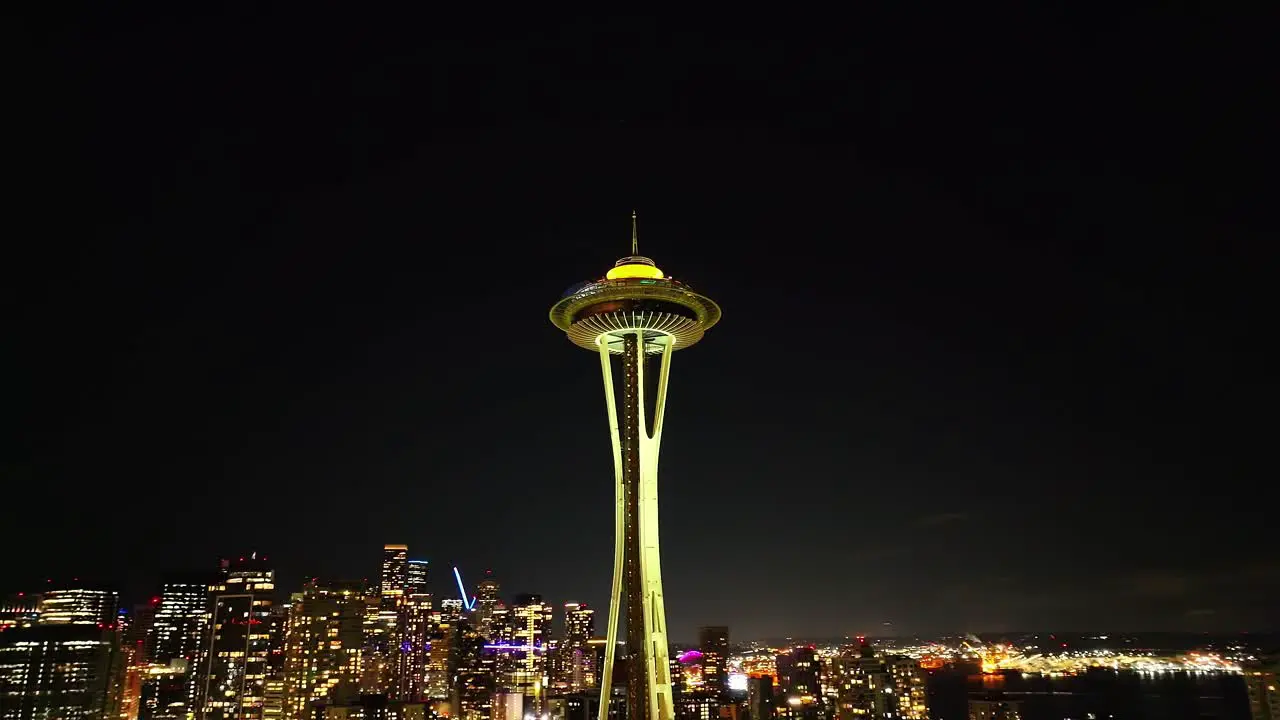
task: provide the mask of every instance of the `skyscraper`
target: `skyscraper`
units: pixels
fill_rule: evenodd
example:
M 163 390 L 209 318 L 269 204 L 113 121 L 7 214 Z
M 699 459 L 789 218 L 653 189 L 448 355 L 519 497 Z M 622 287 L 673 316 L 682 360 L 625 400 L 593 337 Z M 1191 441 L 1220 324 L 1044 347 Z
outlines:
M 281 638 L 272 636 L 270 619 L 274 590 L 274 571 L 255 555 L 235 561 L 222 561 L 222 578 L 210 587 L 212 610 L 207 650 L 201 663 L 203 674 L 200 696 L 204 720 L 263 720 L 269 655 L 273 649 L 278 649 Z
M 384 546 L 381 573 L 380 595 L 384 598 L 400 596 L 404 594 L 405 588 L 408 583 L 408 569 L 407 546 L 402 544 L 388 544 Z
M 779 685 L 784 701 L 776 706 L 775 712 L 778 716 L 794 720 L 815 720 L 822 716 L 823 705 L 821 700 L 820 663 L 812 646 L 799 646 L 776 656 L 776 666 Z
M 571 603 L 564 604 L 564 635 L 557 649 L 555 686 L 559 689 L 576 693 L 594 687 L 593 656 L 589 643 L 594 634 L 594 611 L 584 603 Z
M 116 714 L 123 676 L 118 662 L 119 638 L 117 630 L 83 622 L 58 622 L 23 628 L 14 628 L 0 633 L 0 718 L 22 720 L 64 718 L 89 720 L 112 717 Z
M 718 694 L 726 691 L 728 680 L 727 664 L 729 655 L 729 631 L 727 626 L 703 626 L 699 632 L 699 649 L 702 654 L 702 673 L 704 689 Z
M 659 553 L 657 463 L 662 432 L 672 352 L 691 346 L 720 318 L 720 308 L 712 301 L 662 273 L 651 259 L 638 255 L 635 217 L 632 213 L 632 254 L 617 261 L 602 279 L 574 286 L 550 311 L 551 321 L 579 346 L 597 353 L 601 362 L 614 457 L 615 481 L 615 559 L 599 720 L 606 720 L 615 656 L 615 641 L 625 599 L 628 678 L 628 720 L 672 720 L 674 712 Z M 660 358 L 651 427 L 644 402 L 646 358 Z M 612 355 L 621 355 L 623 380 L 621 398 L 622 410 L 619 414 L 612 379 Z
M 195 667 L 207 626 L 211 583 L 217 584 L 211 573 L 171 575 L 162 582 L 161 591 L 156 603 L 148 654 L 153 663 L 167 664 L 176 659 L 184 659 Z
M 516 596 L 511 609 L 515 666 L 512 687 L 526 696 L 524 707 L 537 714 L 541 713 L 547 679 L 546 645 L 549 638 L 553 614 L 551 605 L 544 603 L 540 595 L 532 594 L 522 594 Z
M 290 605 L 287 629 L 284 642 L 283 703 L 285 720 L 308 720 L 311 716 L 309 709 L 313 703 L 347 703 L 359 696 L 361 656 L 363 641 L 364 589 L 361 582 L 324 582 L 314 579 L 304 585 L 302 592 L 294 594 Z
M 429 564 L 427 560 L 411 560 L 406 560 L 405 583 L 404 593 L 406 596 L 416 594 L 425 594 L 429 592 L 428 583 L 428 574 Z
M 118 595 L 115 591 L 77 587 L 48 590 L 43 593 L 39 611 L 38 624 L 45 625 L 64 624 L 111 625 L 115 623 L 118 606 Z
M 488 640 L 493 640 L 492 619 L 496 608 L 500 605 L 500 586 L 498 580 L 492 576 L 492 570 L 486 570 L 485 577 L 476 585 L 476 605 L 473 613 L 474 623 L 479 633 Z

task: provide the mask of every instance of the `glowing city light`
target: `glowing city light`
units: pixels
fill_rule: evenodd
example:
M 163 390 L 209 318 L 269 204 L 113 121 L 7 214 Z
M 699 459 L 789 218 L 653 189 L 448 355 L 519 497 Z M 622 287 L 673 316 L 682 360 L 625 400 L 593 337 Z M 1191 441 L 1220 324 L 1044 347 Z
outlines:
M 457 583 L 464 609 L 464 610 L 469 611 L 473 610 L 476 602 L 476 597 L 471 597 L 469 601 L 464 586 L 458 567 L 454 566 L 453 570 Z

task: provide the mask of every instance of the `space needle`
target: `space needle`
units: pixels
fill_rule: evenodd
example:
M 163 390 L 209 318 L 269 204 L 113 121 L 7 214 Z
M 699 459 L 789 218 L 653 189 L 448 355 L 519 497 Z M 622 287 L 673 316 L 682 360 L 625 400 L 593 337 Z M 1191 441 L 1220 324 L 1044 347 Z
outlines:
M 633 211 L 631 254 L 618 260 L 603 278 L 572 287 L 550 310 L 550 319 L 577 346 L 598 353 L 601 363 L 615 468 L 615 558 L 598 720 L 607 720 L 622 604 L 625 600 L 627 659 L 627 719 L 632 720 L 674 720 L 667 631 L 660 568 L 657 471 L 672 353 L 697 343 L 722 315 L 716 303 L 663 273 L 651 259 L 637 254 L 636 216 Z M 646 409 L 644 388 L 647 359 L 658 365 L 654 408 Z M 620 417 L 613 379 L 613 355 L 621 358 L 622 385 Z

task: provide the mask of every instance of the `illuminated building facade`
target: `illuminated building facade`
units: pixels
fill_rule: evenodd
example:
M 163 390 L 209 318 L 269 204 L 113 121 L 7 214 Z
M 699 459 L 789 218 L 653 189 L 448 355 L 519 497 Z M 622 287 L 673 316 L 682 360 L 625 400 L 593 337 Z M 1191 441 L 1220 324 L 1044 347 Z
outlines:
M 589 644 L 594 634 L 594 611 L 584 603 L 565 603 L 564 608 L 564 635 L 556 650 L 556 676 L 553 684 L 557 690 L 575 693 L 595 687 L 594 657 Z
M 381 597 L 385 598 L 398 597 L 404 594 L 408 579 L 409 564 L 407 546 L 402 544 L 388 544 L 384 546 L 382 561 L 380 592 Z
M 119 658 L 119 635 L 114 629 L 97 627 L 97 623 L 61 622 L 9 630 L 0 634 L 0 718 L 16 720 L 95 720 L 117 716 L 123 673 Z
M 255 556 L 223 562 L 221 579 L 210 587 L 212 609 L 207 650 L 201 663 L 202 671 L 200 699 L 204 720 L 263 720 L 269 660 L 273 649 L 279 649 L 282 638 L 272 632 L 275 625 L 271 623 L 274 589 L 274 571 Z
M 540 595 L 532 594 L 522 594 L 515 597 L 511 610 L 513 657 L 515 665 L 512 680 L 512 688 L 526 696 L 525 709 L 540 715 L 547 682 L 547 645 L 553 618 L 553 610 L 550 604 L 544 603 Z
M 425 592 L 415 592 L 405 596 L 399 615 L 399 647 L 397 677 L 399 684 L 398 697 L 405 700 L 421 700 L 428 697 L 427 686 L 432 632 L 435 626 L 432 595 Z
M 493 664 L 489 661 L 493 654 L 486 654 L 486 640 L 475 626 L 464 619 L 460 621 L 455 633 L 457 665 L 451 699 L 453 716 L 462 720 L 488 720 L 492 710 L 492 697 L 494 690 Z
M 729 630 L 727 626 L 704 626 L 699 630 L 699 648 L 701 652 L 702 681 L 705 689 L 718 693 L 724 693 L 728 684 Z
M 152 628 L 148 642 L 148 659 L 151 663 L 167 665 L 176 660 L 183 660 L 192 668 L 199 666 L 209 619 L 210 586 L 217 582 L 210 574 L 171 575 L 162 581 L 160 596 L 156 598 Z M 196 689 L 192 686 L 192 700 Z
M 478 631 L 487 639 L 493 639 L 492 619 L 496 610 L 501 603 L 500 598 L 500 586 L 498 580 L 492 576 L 492 572 L 486 570 L 485 577 L 476 585 L 476 605 L 473 612 L 473 617 Z
M 6 596 L 0 603 L 0 632 L 10 628 L 19 627 L 29 627 L 36 624 L 38 620 L 41 598 L 40 594 L 24 593 L 16 593 Z
M 425 594 L 429 592 L 429 577 L 428 573 L 429 567 L 428 561 L 411 559 L 406 561 L 405 585 L 404 592 L 406 596 L 417 594 Z
M 311 704 L 346 703 L 359 696 L 364 610 L 364 588 L 361 582 L 324 582 L 314 579 L 304 585 L 302 592 L 294 594 L 289 610 L 284 646 L 283 713 L 286 720 L 309 720 Z
M 916 660 L 907 657 L 878 655 L 868 644 L 830 659 L 829 675 L 836 686 L 834 696 L 835 720 L 925 720 L 929 717 L 926 686 L 927 675 Z
M 615 556 L 599 719 L 606 720 L 615 656 L 615 641 L 625 605 L 628 664 L 628 720 L 671 720 L 674 715 L 665 609 L 662 589 L 659 542 L 657 464 L 664 419 L 672 353 L 695 344 L 721 317 L 716 303 L 663 274 L 651 259 L 638 255 L 634 212 L 631 255 L 616 262 L 603 278 L 574 287 L 550 310 L 551 321 L 579 346 L 597 353 L 601 363 L 615 468 Z M 648 358 L 659 360 L 654 408 L 646 409 L 644 377 Z M 613 355 L 620 356 L 622 374 L 621 413 L 613 386 Z
M 185 720 L 195 715 L 191 710 L 190 691 L 194 684 L 186 662 L 180 660 L 168 665 L 153 664 L 137 668 L 140 678 L 138 713 L 139 720 Z
M 42 625 L 71 624 L 98 625 L 106 626 L 115 624 L 118 607 L 118 595 L 115 591 L 83 588 L 65 588 L 45 591 L 41 600 L 37 622 Z

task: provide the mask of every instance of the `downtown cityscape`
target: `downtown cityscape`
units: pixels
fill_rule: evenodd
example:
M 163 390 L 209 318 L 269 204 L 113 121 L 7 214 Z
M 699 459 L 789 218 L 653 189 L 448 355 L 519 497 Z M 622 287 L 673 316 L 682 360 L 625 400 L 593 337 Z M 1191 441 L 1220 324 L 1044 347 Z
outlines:
M 1224 5 L 848 4 L 829 14 L 789 7 L 562 13 L 485 5 L 175 4 L 162 8 L 96 3 L 13 22 L 9 113 L 0 439 L 0 720 L 1280 720 L 1280 555 L 1274 408 L 1280 403 L 1271 315 L 1276 229 L 1268 112 L 1275 24 Z
M 11 595 L 0 604 L 0 718 L 103 718 L 111 720 L 336 720 L 544 720 L 589 720 L 597 716 L 606 650 L 594 608 L 578 602 L 554 602 L 537 594 L 505 592 L 497 575 L 486 570 L 472 584 L 459 568 L 435 567 L 402 544 L 386 544 L 373 581 L 311 578 L 299 588 L 278 588 L 271 560 L 255 553 L 224 560 L 215 567 L 169 576 L 146 602 L 124 603 L 116 591 L 49 580 L 46 587 Z M 1277 718 L 1277 670 L 1244 639 L 1032 634 L 987 640 L 972 635 L 929 639 L 851 637 L 832 641 L 742 641 L 725 626 L 701 627 L 697 643 L 672 647 L 670 667 L 677 720 L 918 720 L 953 717 L 987 720 L 1149 712 L 1151 702 L 1184 703 L 1200 717 L 1231 717 L 1232 705 L 1251 707 L 1249 718 Z M 626 670 L 611 687 L 609 719 L 626 717 Z M 1167 698 L 1145 694 L 1162 682 Z

